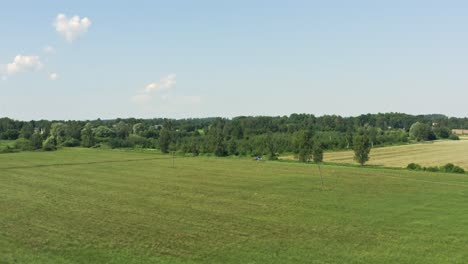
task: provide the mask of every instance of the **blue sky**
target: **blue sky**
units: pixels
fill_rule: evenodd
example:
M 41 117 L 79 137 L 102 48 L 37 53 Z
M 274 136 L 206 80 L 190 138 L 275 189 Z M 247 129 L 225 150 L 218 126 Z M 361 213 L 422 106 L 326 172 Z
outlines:
M 468 3 L 463 1 L 182 1 L 25 1 L 0 1 L 0 115 L 23 120 L 38 119 L 83 119 L 129 117 L 190 117 L 254 115 L 286 115 L 297 113 L 355 115 L 371 112 L 441 113 L 451 116 L 466 116 L 468 53 Z M 72 21 L 72 16 L 79 16 L 77 24 Z

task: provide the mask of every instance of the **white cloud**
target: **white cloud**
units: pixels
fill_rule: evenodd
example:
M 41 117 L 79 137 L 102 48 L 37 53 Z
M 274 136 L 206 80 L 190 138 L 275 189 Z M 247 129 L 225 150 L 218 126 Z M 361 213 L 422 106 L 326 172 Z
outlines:
M 161 78 L 159 82 L 153 82 L 147 85 L 144 90 L 145 93 L 149 93 L 153 91 L 159 92 L 160 91 L 166 91 L 172 89 L 176 84 L 176 76 L 175 74 L 171 74 L 162 78 Z
M 165 92 L 165 94 L 159 94 L 159 98 L 163 99 L 164 100 L 168 97 L 167 92 L 173 88 L 176 84 L 176 76 L 175 74 L 171 74 L 162 78 L 157 82 L 153 82 L 147 85 L 141 93 L 136 95 L 131 98 L 131 101 L 137 104 L 144 104 L 150 102 L 153 98 L 153 93 L 158 93 Z
M 153 83 L 148 84 L 145 89 L 144 92 L 147 93 L 151 92 L 152 91 L 158 91 L 158 87 L 159 88 L 157 83 L 153 82 Z
M 49 79 L 53 81 L 57 80 L 59 77 L 60 76 L 56 73 L 52 73 L 49 75 Z
M 85 34 L 91 25 L 91 21 L 88 17 L 81 18 L 78 16 L 74 16 L 68 19 L 66 15 L 62 14 L 58 14 L 54 22 L 54 26 L 57 32 L 64 37 L 67 41 L 72 42 L 79 36 Z
M 20 54 L 14 57 L 13 62 L 12 62 L 5 65 L 2 65 L 1 69 L 2 75 L 2 79 L 4 80 L 9 76 L 18 73 L 22 72 L 33 71 L 42 69 L 43 65 L 40 60 L 39 56 L 32 56 L 22 55 Z
M 157 102 L 158 107 L 169 108 L 174 106 L 181 107 L 191 105 L 197 105 L 201 103 L 203 99 L 201 96 L 175 96 L 171 95 L 171 90 L 176 84 L 176 74 L 171 74 L 162 78 L 157 82 L 153 82 L 149 84 L 138 94 L 131 97 L 131 101 L 136 104 L 148 107 L 148 103 L 153 102 Z
M 55 53 L 55 48 L 49 45 L 47 47 L 46 45 L 43 49 L 43 52 L 47 54 L 51 54 Z

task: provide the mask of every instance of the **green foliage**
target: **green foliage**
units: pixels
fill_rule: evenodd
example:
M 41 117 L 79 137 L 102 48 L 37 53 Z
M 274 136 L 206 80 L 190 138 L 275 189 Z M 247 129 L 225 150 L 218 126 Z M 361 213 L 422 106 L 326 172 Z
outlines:
M 224 130 L 226 121 L 223 119 L 217 119 L 214 123 L 210 128 L 208 133 L 209 141 L 214 154 L 219 157 L 228 156 L 227 141 L 225 136 L 225 132 Z
M 10 146 L 11 145 L 7 145 L 1 148 L 0 149 L 0 153 L 12 153 L 18 151 L 15 148 Z
M 414 163 L 410 163 L 409 165 L 408 163 L 407 169 L 412 170 L 422 170 L 431 172 L 435 172 L 454 173 L 461 173 L 462 175 L 466 171 L 462 168 L 453 164 L 454 163 L 448 163 L 445 165 L 438 167 L 436 166 L 422 167 L 418 164 Z
M 321 143 L 317 141 L 315 141 L 313 146 L 312 151 L 313 160 L 315 163 L 319 163 L 323 161 L 323 148 Z
M 409 165 L 408 163 L 407 169 L 412 170 L 421 170 L 423 169 L 421 165 L 414 163 L 410 163 Z
M 435 166 L 428 166 L 430 167 L 425 167 L 424 170 L 431 172 L 439 172 L 440 168 L 439 170 L 439 167 Z
M 461 173 L 461 174 L 465 173 L 465 170 L 462 168 L 458 166 L 455 166 L 452 170 L 451 172 L 454 173 Z
M 362 134 L 358 135 L 354 135 L 353 140 L 354 160 L 357 162 L 362 166 L 363 165 L 370 159 L 369 154 L 372 147 L 369 136 L 365 134 Z
M 271 131 L 269 131 L 264 138 L 264 148 L 267 155 L 267 159 L 270 160 L 276 160 L 278 157 L 277 150 L 278 152 L 278 145 Z
M 233 139 L 230 139 L 227 143 L 227 150 L 229 155 L 235 155 L 235 156 L 239 155 L 238 146 L 237 140 Z
M 50 136 L 54 137 L 56 141 L 57 144 L 61 144 L 66 140 L 67 132 L 67 125 L 63 123 L 53 123 L 51 127 L 50 134 Z
M 437 138 L 444 139 L 448 139 L 452 133 L 451 134 L 451 130 L 447 127 L 444 127 L 438 126 L 434 128 L 434 132 L 437 137 Z
M 70 139 L 66 139 L 62 144 L 62 146 L 67 147 L 75 147 L 80 146 L 80 141 L 74 138 L 68 138 Z
M 31 147 L 33 150 L 37 150 L 42 148 L 43 142 L 42 136 L 37 132 L 36 132 L 32 134 L 30 141 Z
M 136 123 L 138 124 L 134 124 L 132 130 L 133 134 L 137 135 L 142 136 L 146 129 L 144 124 L 142 123 Z
M 15 129 L 7 129 L 6 131 L 1 134 L 1 138 L 0 139 L 10 140 L 14 140 L 18 139 L 19 135 L 19 131 Z
M 128 139 L 116 138 L 110 138 L 108 142 L 109 146 L 113 149 L 118 148 L 130 148 L 134 147 L 134 145 L 132 141 Z
M 99 126 L 95 129 L 93 131 L 95 137 L 104 138 L 108 138 L 113 137 L 115 136 L 115 132 L 110 128 L 106 126 L 100 125 L 102 126 Z
M 28 122 L 29 123 L 25 123 L 21 129 L 20 132 L 19 136 L 26 139 L 30 139 L 34 132 L 34 129 L 33 124 Z
M 53 136 L 49 136 L 43 143 L 43 147 L 41 148 L 45 151 L 53 151 L 57 149 L 57 144 L 55 138 Z
M 450 137 L 449 135 L 448 139 L 453 140 L 460 140 L 459 136 L 454 134 L 450 134 Z
M 463 173 L 465 172 L 464 169 L 451 163 L 447 163 L 446 165 L 440 167 L 440 171 L 450 173 Z
M 155 146 L 152 140 L 144 137 L 133 134 L 131 135 L 130 135 L 128 139 L 132 147 L 145 148 L 154 148 Z
M 45 120 L 24 122 L 0 117 L 0 139 L 11 139 L 16 140 L 19 136 L 30 140 L 35 131 L 41 134 L 44 138 L 50 135 L 54 136 L 58 145 L 73 145 L 79 140 L 82 145 L 87 147 L 108 145 L 110 139 L 118 138 L 123 140 L 113 140 L 112 145 L 132 146 L 132 144 L 138 147 L 146 146 L 157 147 L 167 154 L 170 144 L 174 145 L 177 151 L 193 149 L 187 141 L 197 138 L 197 152 L 214 154 L 218 156 L 234 155 L 249 156 L 264 156 L 269 159 L 274 159 L 284 153 L 295 153 L 304 161 L 312 159 L 311 148 L 316 140 L 320 142 L 323 150 L 339 150 L 353 148 L 353 135 L 363 129 L 369 137 L 371 146 L 377 146 L 396 145 L 408 142 L 408 132 L 411 124 L 418 124 L 411 130 L 414 140 L 428 140 L 435 139 L 435 135 L 440 138 L 448 137 L 456 140 L 456 136 L 448 135 L 450 129 L 468 127 L 468 119 L 456 118 L 449 118 L 439 115 L 414 116 L 399 113 L 367 114 L 354 117 L 344 117 L 333 115 L 326 115 L 319 117 L 308 114 L 292 114 L 288 116 L 243 116 L 230 119 L 212 118 L 168 120 L 159 118 L 149 119 L 139 119 L 131 118 L 125 119 L 82 121 L 56 121 L 52 122 Z M 298 145 L 300 134 L 309 130 L 313 131 L 313 138 L 306 146 Z M 131 136 L 138 136 L 146 139 L 137 138 L 127 141 Z M 93 133 L 86 129 L 87 123 Z M 155 144 L 154 139 L 160 141 Z
M 33 150 L 33 148 L 31 144 L 31 141 L 25 138 L 20 138 L 15 141 L 15 148 L 22 151 L 28 151 Z
M 162 152 L 165 153 L 169 153 L 169 148 L 172 141 L 172 133 L 169 127 L 164 127 L 160 130 L 159 139 L 159 146 Z
M 298 156 L 299 161 L 304 162 L 308 162 L 311 160 L 313 152 L 313 131 L 311 130 L 303 130 L 296 133 L 294 138 L 295 152 Z
M 118 138 L 123 139 L 124 139 L 128 137 L 130 133 L 131 129 L 131 128 L 128 124 L 123 121 L 121 121 L 114 125 L 115 136 Z
M 447 163 L 446 165 L 440 167 L 440 170 L 444 172 L 452 172 L 453 168 L 454 170 L 455 165 L 451 163 Z
M 411 127 L 409 133 L 411 138 L 417 141 L 423 141 L 432 140 L 436 139 L 435 135 L 432 130 L 431 127 L 427 124 L 416 122 Z
M 96 142 L 95 141 L 94 135 L 91 123 L 87 123 L 81 132 L 81 146 L 86 147 L 92 147 L 94 146 Z

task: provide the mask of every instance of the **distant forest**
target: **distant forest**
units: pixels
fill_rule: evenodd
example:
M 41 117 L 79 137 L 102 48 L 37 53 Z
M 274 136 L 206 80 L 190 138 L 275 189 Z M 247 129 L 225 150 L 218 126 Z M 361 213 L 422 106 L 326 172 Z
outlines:
M 109 120 L 75 121 L 46 120 L 32 121 L 19 121 L 8 118 L 0 118 L 0 140 L 14 140 L 14 145 L 3 148 L 1 152 L 9 152 L 25 150 L 40 150 L 51 151 L 60 147 L 127 148 L 145 148 L 158 149 L 165 153 L 174 151 L 181 153 L 226 156 L 236 155 L 245 156 L 265 156 L 271 159 L 285 153 L 298 153 L 309 141 L 318 142 L 323 150 L 338 150 L 352 148 L 356 135 L 365 135 L 373 146 L 397 145 L 415 141 L 422 141 L 440 139 L 457 139 L 457 135 L 452 135 L 451 129 L 468 129 L 468 118 L 455 118 L 442 115 L 411 115 L 400 113 L 381 113 L 377 114 L 366 114 L 354 117 L 344 117 L 333 115 L 315 116 L 311 114 L 292 114 L 288 116 L 241 116 L 230 119 L 222 118 L 168 119 L 159 118 L 149 119 L 138 119 L 134 118 Z

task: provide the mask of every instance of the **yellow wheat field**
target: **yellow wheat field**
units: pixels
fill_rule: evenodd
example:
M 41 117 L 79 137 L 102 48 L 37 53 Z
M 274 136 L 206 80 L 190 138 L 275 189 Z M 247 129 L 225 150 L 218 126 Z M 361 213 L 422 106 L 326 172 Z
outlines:
M 410 163 L 414 162 L 424 166 L 436 166 L 443 165 L 450 162 L 462 167 L 468 170 L 468 140 L 460 140 L 458 141 L 440 141 L 425 143 L 397 146 L 375 148 L 371 150 L 369 162 L 366 164 L 375 165 L 379 165 L 397 167 L 405 167 Z M 337 152 L 328 152 L 324 154 L 324 161 L 328 162 L 347 163 L 355 163 L 353 160 L 353 151 L 339 151 Z

